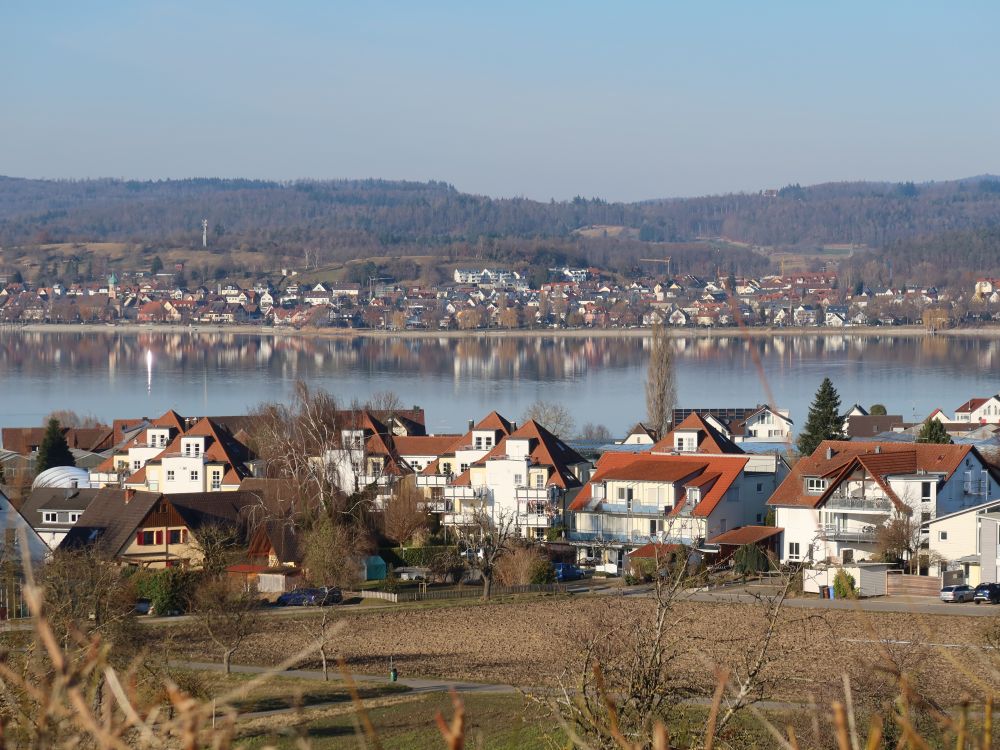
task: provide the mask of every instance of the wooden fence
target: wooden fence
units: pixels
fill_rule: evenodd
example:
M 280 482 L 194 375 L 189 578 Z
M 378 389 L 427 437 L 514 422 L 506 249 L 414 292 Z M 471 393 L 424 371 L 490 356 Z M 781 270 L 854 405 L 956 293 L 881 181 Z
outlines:
M 347 597 L 354 596 L 389 601 L 394 603 L 405 602 L 458 599 L 477 598 L 482 597 L 482 586 L 464 586 L 459 588 L 443 589 L 431 589 L 425 590 L 415 589 L 393 592 L 368 590 L 346 593 Z M 536 584 L 516 586 L 492 586 L 491 596 L 499 596 L 530 593 L 564 593 L 566 589 L 565 585 L 556 583 L 549 584 Z

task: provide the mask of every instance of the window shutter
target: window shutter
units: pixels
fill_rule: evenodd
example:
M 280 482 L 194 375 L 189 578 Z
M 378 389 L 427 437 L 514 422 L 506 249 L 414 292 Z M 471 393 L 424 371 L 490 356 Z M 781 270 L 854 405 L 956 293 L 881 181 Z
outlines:
M 155 533 L 155 544 L 160 546 L 163 542 L 163 531 L 158 529 Z
M 182 529 L 181 532 L 181 537 L 182 543 L 187 543 L 188 539 L 188 530 L 186 529 Z
M 138 531 L 136 535 L 136 544 L 140 546 L 144 545 L 143 544 L 143 535 L 142 531 Z

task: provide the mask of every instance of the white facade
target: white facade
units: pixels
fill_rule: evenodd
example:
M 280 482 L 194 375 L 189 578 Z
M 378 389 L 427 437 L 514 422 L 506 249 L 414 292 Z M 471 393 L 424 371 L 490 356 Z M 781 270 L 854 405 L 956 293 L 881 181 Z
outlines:
M 766 407 L 746 420 L 744 434 L 735 436 L 734 440 L 738 443 L 747 442 L 780 442 L 789 440 L 792 435 L 793 424 L 789 417 L 789 410 L 780 410 L 774 411 Z
M 820 508 L 776 506 L 776 524 L 783 528 L 781 558 L 783 562 L 838 560 L 846 562 L 869 559 L 876 554 L 878 529 L 899 515 L 895 505 L 878 482 L 865 472 L 856 469 L 827 499 Z M 975 453 L 969 453 L 961 466 L 946 480 L 943 474 L 924 473 L 897 475 L 883 478 L 897 498 L 909 508 L 916 524 L 926 524 L 937 517 L 981 505 L 986 498 L 996 495 L 1000 488 Z M 823 495 L 827 487 L 807 478 L 803 490 L 807 494 Z

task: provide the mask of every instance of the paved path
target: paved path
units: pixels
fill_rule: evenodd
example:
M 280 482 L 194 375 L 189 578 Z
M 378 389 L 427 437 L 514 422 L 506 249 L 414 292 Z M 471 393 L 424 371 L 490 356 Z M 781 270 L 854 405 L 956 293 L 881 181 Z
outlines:
M 512 685 L 482 683 L 441 679 L 408 678 L 401 675 L 394 684 L 389 680 L 388 675 L 364 675 L 351 673 L 351 678 L 358 683 L 396 685 L 410 688 L 409 694 L 447 692 L 453 689 L 460 693 L 514 693 L 518 690 Z M 277 672 L 276 676 L 323 681 L 322 670 L 289 669 Z M 208 671 L 223 671 L 222 663 L 185 661 L 170 661 L 171 665 L 185 669 Z M 250 665 L 231 665 L 231 672 L 245 674 L 260 674 L 272 671 L 269 667 Z M 339 670 L 332 668 L 330 677 L 335 681 L 343 680 Z

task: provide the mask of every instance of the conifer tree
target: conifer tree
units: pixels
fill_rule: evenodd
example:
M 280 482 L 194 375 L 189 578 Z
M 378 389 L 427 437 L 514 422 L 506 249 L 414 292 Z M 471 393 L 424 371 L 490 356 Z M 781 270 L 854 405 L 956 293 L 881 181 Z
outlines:
M 75 460 L 63 434 L 58 420 L 53 418 L 49 420 L 42 440 L 39 446 L 35 464 L 35 473 L 39 474 L 47 469 L 59 466 L 75 466 Z
M 824 378 L 809 409 L 807 421 L 797 441 L 797 447 L 801 456 L 811 455 L 823 440 L 842 440 L 846 439 L 842 431 L 842 420 L 839 411 L 841 403 L 839 395 L 829 378 Z
M 942 423 L 936 419 L 928 419 L 922 426 L 918 434 L 917 443 L 951 444 L 953 442 Z

